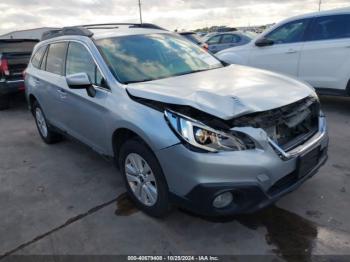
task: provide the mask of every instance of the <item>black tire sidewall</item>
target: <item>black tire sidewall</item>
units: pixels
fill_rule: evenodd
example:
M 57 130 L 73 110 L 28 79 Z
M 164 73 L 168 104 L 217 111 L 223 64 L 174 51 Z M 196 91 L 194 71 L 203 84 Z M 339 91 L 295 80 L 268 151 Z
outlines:
M 150 148 L 142 141 L 138 139 L 133 139 L 125 142 L 121 147 L 119 156 L 118 160 L 121 173 L 129 194 L 130 196 L 141 210 L 150 215 L 156 217 L 163 217 L 168 214 L 170 209 L 169 198 L 169 192 L 165 177 L 162 170 L 160 165 L 156 157 Z M 158 196 L 156 204 L 152 206 L 147 206 L 141 203 L 136 197 L 132 191 L 126 178 L 125 169 L 125 158 L 131 153 L 135 153 L 140 155 L 148 164 L 152 170 L 156 180 L 157 186 Z

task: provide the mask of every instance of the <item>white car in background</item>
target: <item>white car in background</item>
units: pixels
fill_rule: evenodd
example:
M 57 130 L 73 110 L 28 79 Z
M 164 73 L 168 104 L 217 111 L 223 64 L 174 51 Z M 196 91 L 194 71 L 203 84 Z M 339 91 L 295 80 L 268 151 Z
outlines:
M 227 49 L 216 54 L 219 59 L 228 63 L 246 65 L 278 72 L 298 77 L 298 78 L 307 82 L 317 89 L 318 93 L 332 95 L 350 95 L 350 8 L 320 12 L 294 17 L 283 21 L 274 26 L 246 45 Z

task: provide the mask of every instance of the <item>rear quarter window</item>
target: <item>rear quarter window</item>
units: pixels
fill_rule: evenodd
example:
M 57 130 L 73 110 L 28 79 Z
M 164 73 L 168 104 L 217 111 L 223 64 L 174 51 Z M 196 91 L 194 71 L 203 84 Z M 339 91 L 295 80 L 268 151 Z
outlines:
M 56 74 L 60 75 L 64 75 L 64 64 L 66 51 L 67 47 L 66 43 L 52 43 L 54 44 L 50 44 L 48 51 L 46 62 L 46 71 Z
M 39 68 L 42 60 L 43 54 L 45 53 L 46 47 L 47 46 L 43 46 L 41 47 L 37 50 L 33 56 L 33 57 L 31 61 L 32 65 L 36 68 Z

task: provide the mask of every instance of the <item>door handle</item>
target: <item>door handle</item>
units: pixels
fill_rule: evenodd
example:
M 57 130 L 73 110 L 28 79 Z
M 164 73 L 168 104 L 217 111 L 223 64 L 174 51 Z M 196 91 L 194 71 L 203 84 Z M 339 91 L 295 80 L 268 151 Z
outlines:
M 59 89 L 57 90 L 60 95 L 60 99 L 61 97 L 62 99 L 66 98 L 67 94 L 65 90 L 61 89 Z
M 289 49 L 286 53 L 287 54 L 294 54 L 298 52 L 298 51 L 293 49 Z

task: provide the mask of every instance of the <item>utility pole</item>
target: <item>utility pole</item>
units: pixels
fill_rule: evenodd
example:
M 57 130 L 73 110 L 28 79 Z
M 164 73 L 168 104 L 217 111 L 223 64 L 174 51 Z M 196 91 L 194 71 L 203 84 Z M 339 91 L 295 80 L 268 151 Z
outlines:
M 139 9 L 140 23 L 141 25 L 142 23 L 142 15 L 141 4 L 141 0 L 138 0 Z
M 322 0 L 319 0 L 319 11 L 321 11 Z

